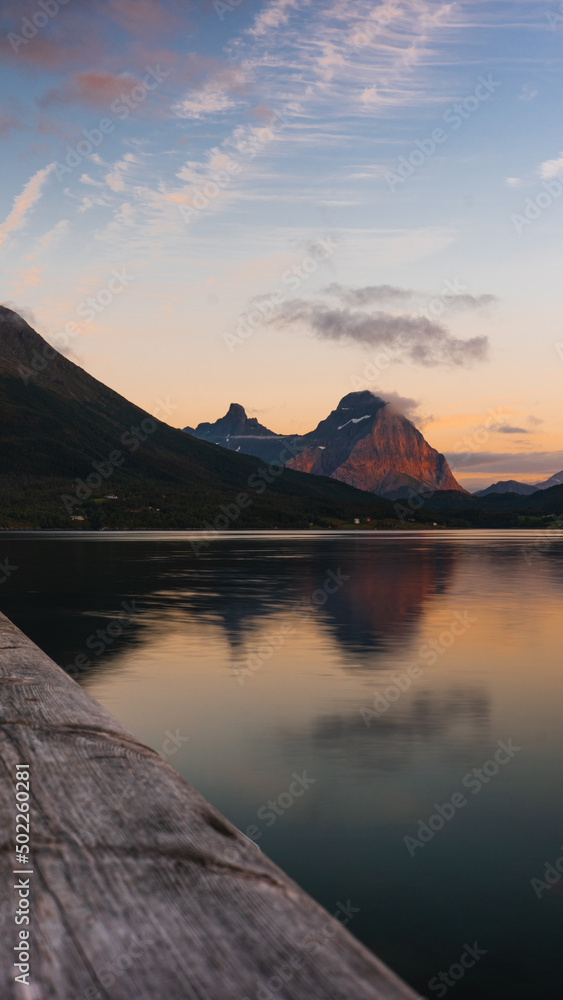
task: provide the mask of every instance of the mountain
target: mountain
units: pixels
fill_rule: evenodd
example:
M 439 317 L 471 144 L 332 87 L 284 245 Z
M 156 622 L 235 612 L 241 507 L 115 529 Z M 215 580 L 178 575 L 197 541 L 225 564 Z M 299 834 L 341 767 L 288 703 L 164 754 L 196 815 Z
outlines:
M 501 493 L 491 493 L 482 497 L 450 491 L 438 491 L 432 496 L 423 501 L 423 509 L 433 513 L 437 519 L 451 527 L 469 528 L 473 527 L 498 528 L 547 528 L 556 527 L 563 518 L 563 484 L 542 490 L 536 490 L 528 496 L 511 492 Z M 538 544 L 544 544 L 546 537 L 541 531 L 538 535 Z
M 492 494 L 497 494 L 512 493 L 522 495 L 530 495 L 536 492 L 539 487 L 512 480 L 500 481 L 482 490 L 476 491 L 473 495 L 479 497 L 486 496 Z
M 299 455 L 288 462 L 288 467 L 320 475 L 327 475 L 368 491 L 393 499 L 407 495 L 410 488 L 418 489 L 423 484 L 439 490 L 455 490 L 465 492 L 455 479 L 444 456 L 431 447 L 409 419 L 398 413 L 387 402 L 367 391 L 348 394 L 342 399 L 337 408 L 311 432 L 301 439 L 305 446 Z
M 486 496 L 495 493 L 512 493 L 522 495 L 530 495 L 540 490 L 544 490 L 559 485 L 563 484 L 563 471 L 552 476 L 546 480 L 533 485 L 520 482 L 514 480 L 504 481 L 500 481 L 482 490 L 476 491 L 473 495 L 479 497 Z
M 555 486 L 563 484 L 563 471 L 555 474 L 548 479 L 542 482 L 535 484 L 535 489 L 540 490 L 548 489 Z
M 392 500 L 408 496 L 411 490 L 418 490 L 424 485 L 433 489 L 465 492 L 455 479 L 444 456 L 431 447 L 409 419 L 398 413 L 386 401 L 368 391 L 350 393 L 341 400 L 337 408 L 312 431 L 304 435 L 278 435 L 247 417 L 240 404 L 232 404 L 226 416 L 212 424 L 200 424 L 193 433 L 199 438 L 211 441 L 230 449 L 259 456 L 267 461 L 280 460 L 290 469 L 339 480 L 357 488 Z
M 137 407 L 56 351 L 14 311 L 0 306 L 0 527 L 107 527 L 190 528 L 298 526 L 338 519 L 350 521 L 360 512 L 373 518 L 394 516 L 391 506 L 329 478 L 317 479 L 289 470 L 273 475 L 261 461 L 243 454 L 235 455 L 174 428 Z M 70 521 L 71 517 L 85 518 L 84 524 Z
M 556 518 L 563 518 L 563 483 L 539 489 L 529 500 L 529 504 L 530 508 L 547 515 L 555 515 Z
M 259 423 L 256 418 L 249 418 L 241 404 L 232 403 L 226 415 L 213 423 L 200 423 L 195 430 L 184 428 L 187 433 L 191 433 L 199 439 L 208 441 L 234 451 L 256 456 L 267 462 L 277 461 L 285 445 L 293 446 L 298 437 L 279 435 Z
M 211 439 L 215 434 L 227 438 L 231 436 L 270 437 L 278 436 L 257 422 L 256 418 L 248 418 L 244 409 L 240 404 L 232 403 L 226 416 L 211 424 L 202 423 L 198 427 L 199 437 Z

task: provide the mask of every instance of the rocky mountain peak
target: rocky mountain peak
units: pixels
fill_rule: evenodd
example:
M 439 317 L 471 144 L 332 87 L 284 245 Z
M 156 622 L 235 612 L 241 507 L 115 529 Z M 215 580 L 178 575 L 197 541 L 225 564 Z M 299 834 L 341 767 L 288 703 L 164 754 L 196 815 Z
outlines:
M 337 411 L 355 410 L 365 408 L 372 410 L 373 412 L 387 404 L 382 398 L 377 396 L 369 390 L 364 390 L 349 393 L 342 398 L 338 404 Z
M 239 450 L 238 438 L 276 438 L 275 433 L 259 423 L 256 417 L 249 418 L 244 407 L 237 403 L 231 403 L 225 416 L 212 423 L 208 422 L 201 423 L 196 427 L 195 431 L 185 428 L 186 431 L 202 439 L 222 444 L 228 441 L 237 441 L 236 450 Z M 242 446 L 240 450 L 247 451 Z
M 245 409 L 241 404 L 235 403 L 231 403 L 227 412 L 226 416 L 232 419 L 241 420 L 247 420 L 247 415 Z
M 303 435 L 278 435 L 259 424 L 255 418 L 248 418 L 243 407 L 232 403 L 226 416 L 212 424 L 199 424 L 194 435 L 231 449 L 256 455 L 267 461 L 281 461 L 290 468 L 343 481 L 363 490 L 387 496 L 409 495 L 408 491 L 424 483 L 435 489 L 464 491 L 455 479 L 444 456 L 431 447 L 409 419 L 394 410 L 385 400 L 368 390 L 346 393 L 335 409 L 310 432 Z

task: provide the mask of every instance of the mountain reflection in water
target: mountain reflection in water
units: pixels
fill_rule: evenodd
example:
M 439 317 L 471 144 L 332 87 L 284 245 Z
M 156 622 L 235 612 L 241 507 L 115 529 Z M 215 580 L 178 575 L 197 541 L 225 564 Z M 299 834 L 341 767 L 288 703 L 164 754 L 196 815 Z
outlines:
M 428 981 L 460 959 L 466 941 L 488 952 L 456 985 L 455 1000 L 528 1000 L 530 993 L 559 996 L 563 895 L 555 887 L 538 899 L 530 883 L 563 853 L 561 609 L 563 594 L 563 541 L 539 550 L 534 532 L 395 533 L 236 534 L 215 539 L 197 557 L 185 535 L 4 536 L 2 555 L 19 568 L 1 587 L 2 610 L 64 667 L 87 661 L 78 681 L 143 740 L 161 751 L 173 733 L 183 737 L 167 761 L 244 831 L 251 828 L 258 845 L 332 912 L 338 900 L 358 908 L 349 928 L 426 996 L 434 995 Z M 468 803 L 411 857 L 404 842 L 463 787 Z M 521 750 L 473 795 L 462 784 L 464 776 L 493 757 L 498 741 L 512 739 Z M 303 771 L 312 782 L 304 794 L 269 823 L 270 807 Z M 123 631 L 109 641 L 108 624 L 123 622 Z

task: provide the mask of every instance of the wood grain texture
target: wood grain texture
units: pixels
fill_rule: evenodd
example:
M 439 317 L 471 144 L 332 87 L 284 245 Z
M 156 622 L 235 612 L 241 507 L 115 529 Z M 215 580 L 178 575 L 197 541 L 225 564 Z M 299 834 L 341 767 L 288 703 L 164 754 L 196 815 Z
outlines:
M 416 995 L 232 826 L 156 754 L 127 731 L 6 618 L 0 614 L 0 806 L 2 819 L 1 868 L 0 997 L 4 1000 L 195 1000 L 413 1000 Z M 32 836 L 31 843 L 31 987 L 15 984 L 13 964 L 18 931 L 12 918 L 17 905 L 15 865 L 15 764 L 28 763 L 31 769 Z

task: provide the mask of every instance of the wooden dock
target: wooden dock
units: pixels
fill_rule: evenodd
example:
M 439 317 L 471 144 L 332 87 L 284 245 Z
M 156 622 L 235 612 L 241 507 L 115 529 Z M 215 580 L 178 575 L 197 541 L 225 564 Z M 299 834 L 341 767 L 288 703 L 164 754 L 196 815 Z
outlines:
M 0 997 L 4 1000 L 330 1000 L 416 1000 L 416 995 L 172 770 L 153 750 L 139 742 L 4 616 L 0 615 L 1 762 L 0 801 L 2 820 L 1 867 Z M 29 863 L 16 863 L 16 765 L 30 765 L 31 829 Z M 29 986 L 15 980 L 19 931 L 29 929 Z M 20 895 L 17 885 L 29 879 L 31 924 L 14 923 Z

